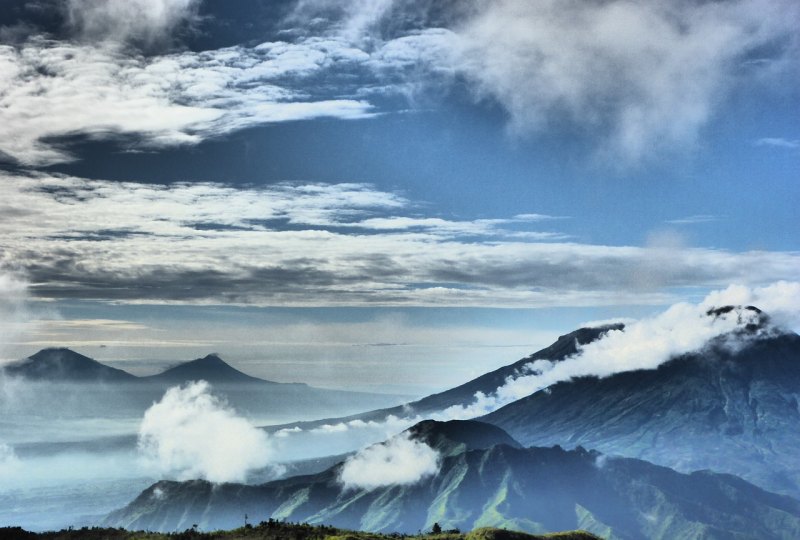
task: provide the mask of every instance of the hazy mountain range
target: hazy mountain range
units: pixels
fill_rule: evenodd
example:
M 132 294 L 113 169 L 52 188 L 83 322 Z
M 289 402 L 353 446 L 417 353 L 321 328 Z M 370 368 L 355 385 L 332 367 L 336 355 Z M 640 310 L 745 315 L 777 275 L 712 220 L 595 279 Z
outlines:
M 192 381 L 205 380 L 235 408 L 251 416 L 277 421 L 301 418 L 315 418 L 332 413 L 345 414 L 397 403 L 404 399 L 400 396 L 318 388 L 302 383 L 279 383 L 250 376 L 232 367 L 215 354 L 176 365 L 158 374 L 140 377 L 102 363 L 66 348 L 48 348 L 29 357 L 3 367 L 2 371 L 6 376 L 28 383 L 36 399 L 31 400 L 31 407 L 46 407 L 50 400 L 62 416 L 138 416 L 155 401 L 162 397 L 167 388 Z M 25 402 L 24 397 L 18 405 L 22 406 Z
M 603 377 L 582 375 L 558 382 L 499 408 L 475 421 L 423 421 L 379 444 L 353 454 L 329 445 L 329 456 L 280 464 L 281 470 L 254 472 L 249 482 L 281 477 L 258 485 L 164 480 L 150 486 L 126 507 L 107 516 L 106 525 L 169 531 L 198 526 L 208 529 L 238 526 L 246 512 L 252 520 L 285 519 L 375 531 L 416 532 L 438 522 L 445 528 L 507 527 L 535 533 L 582 528 L 608 538 L 796 538 L 800 533 L 800 465 L 795 458 L 800 439 L 800 335 L 778 329 L 757 308 L 747 307 L 736 312 L 751 321 L 715 338 L 694 352 L 675 355 L 655 368 L 621 372 Z M 274 383 L 243 374 L 214 355 L 177 365 L 157 375 L 139 378 L 66 349 L 47 349 L 5 368 L 6 375 L 39 388 L 69 388 L 68 406 L 81 402 L 89 412 L 112 397 L 116 407 L 145 407 L 169 388 L 191 380 L 207 380 L 240 411 L 284 411 L 286 416 L 327 417 L 323 420 L 274 425 L 264 429 L 278 442 L 283 432 L 323 438 L 297 439 L 294 445 L 333 443 L 333 432 L 348 440 L 347 426 L 382 426 L 428 415 L 440 417 L 450 408 L 464 406 L 536 371 L 531 366 L 539 360 L 558 365 L 584 353 L 585 347 L 625 327 L 619 324 L 580 329 L 562 336 L 549 347 L 454 388 L 401 406 L 374 409 L 369 402 L 392 397 L 319 389 L 300 384 Z M 379 458 L 363 467 L 368 483 L 350 483 L 347 468 L 371 455 Z M 335 416 L 346 400 L 351 408 L 372 411 L 348 416 Z M 732 307 L 707 311 L 710 319 L 731 314 Z M 381 483 L 380 478 L 400 472 L 398 479 Z M 401 473 L 424 467 L 408 479 Z M 133 437 L 117 443 L 132 448 Z

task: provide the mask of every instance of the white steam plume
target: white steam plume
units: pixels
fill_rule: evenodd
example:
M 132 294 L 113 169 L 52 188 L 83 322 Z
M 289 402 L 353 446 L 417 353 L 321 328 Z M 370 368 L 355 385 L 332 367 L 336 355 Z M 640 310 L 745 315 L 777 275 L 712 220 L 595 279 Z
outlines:
M 7 444 L 3 443 L 0 443 L 0 479 L 4 482 L 15 472 L 20 469 L 20 462 L 15 453 L 13 448 Z
M 345 489 L 356 489 L 371 490 L 381 487 L 395 485 L 412 485 L 438 472 L 441 458 L 439 452 L 423 442 L 411 439 L 409 433 L 402 433 L 385 442 L 369 446 L 346 460 L 340 471 L 339 478 Z
M 23 333 L 30 323 L 30 316 L 27 305 L 28 293 L 28 284 L 19 277 L 9 273 L 0 272 L 0 360 L 2 360 L 5 349 L 19 334 Z
M 245 480 L 249 471 L 267 466 L 271 462 L 272 449 L 266 433 L 250 424 L 247 420 L 241 417 L 223 400 L 212 394 L 210 386 L 206 381 L 197 381 L 184 386 L 169 388 L 160 402 L 154 404 L 146 411 L 140 427 L 138 446 L 147 467 L 164 475 L 182 480 L 200 478 L 215 482 L 240 482 Z
M 759 313 L 739 307 L 727 313 L 707 314 L 710 309 L 729 305 L 752 304 L 774 309 L 783 320 L 797 320 L 800 312 L 800 283 L 780 282 L 766 287 L 752 289 L 742 286 L 732 286 L 725 290 L 712 292 L 700 304 L 678 303 L 660 314 L 628 324 L 621 330 L 610 330 L 603 338 L 579 347 L 578 353 L 559 362 L 539 360 L 527 365 L 522 375 L 509 379 L 493 393 L 488 395 L 478 392 L 472 404 L 451 406 L 436 417 L 443 418 L 470 418 L 489 413 L 503 406 L 559 382 L 582 376 L 606 377 L 616 373 L 644 369 L 655 369 L 663 363 L 681 354 L 702 350 L 713 338 L 730 334 L 750 324 L 759 322 Z M 744 335 L 731 335 L 726 344 L 736 347 L 742 339 L 749 339 Z
M 732 285 L 724 290 L 712 292 L 705 300 L 703 304 L 711 306 L 734 305 L 750 305 L 760 308 L 770 316 L 772 322 L 777 325 L 786 327 L 793 331 L 797 331 L 800 326 L 800 282 L 779 281 L 768 286 L 752 288 L 740 285 Z

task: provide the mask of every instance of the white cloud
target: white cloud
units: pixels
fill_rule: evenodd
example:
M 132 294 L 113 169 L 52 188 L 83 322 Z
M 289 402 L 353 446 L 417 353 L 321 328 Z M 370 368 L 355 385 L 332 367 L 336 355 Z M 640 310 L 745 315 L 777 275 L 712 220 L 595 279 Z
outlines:
M 720 217 L 718 216 L 706 214 L 698 214 L 670 220 L 667 220 L 666 223 L 678 225 L 688 225 L 706 223 L 714 222 L 720 220 Z
M 417 483 L 423 479 L 434 475 L 438 472 L 441 458 L 438 452 L 423 442 L 411 439 L 408 433 L 402 433 L 384 442 L 367 447 L 345 461 L 339 473 L 339 480 L 346 489 L 355 489 L 372 490 L 380 487 L 396 485 L 409 485 Z
M 237 47 L 201 52 L 186 52 L 147 57 L 132 55 L 128 49 L 112 43 L 80 44 L 33 38 L 20 47 L 0 46 L 0 150 L 23 164 L 38 166 L 73 160 L 74 156 L 52 139 L 78 135 L 98 139 L 133 136 L 130 146 L 149 148 L 198 143 L 202 140 L 260 124 L 330 117 L 349 119 L 364 118 L 371 114 L 371 104 L 359 99 L 317 97 L 288 87 L 287 83 L 335 66 L 358 61 L 358 51 L 343 43 L 329 40 L 310 39 L 301 44 L 265 43 L 252 48 Z
M 800 283 L 796 282 L 779 281 L 763 287 L 749 287 L 741 285 L 732 285 L 723 290 L 713 292 L 704 300 L 704 305 L 710 307 L 728 305 L 750 305 L 758 307 L 767 313 L 772 318 L 773 323 L 786 326 L 796 331 L 800 330 Z
M 576 125 L 606 133 L 605 151 L 634 162 L 648 157 L 655 150 L 692 144 L 703 126 L 712 117 L 742 72 L 741 63 L 761 47 L 795 38 L 800 18 L 797 3 L 759 0 L 666 3 L 653 0 L 641 2 L 557 1 L 524 2 L 505 0 L 486 4 L 486 8 L 458 31 L 464 45 L 462 72 L 475 83 L 478 94 L 495 98 L 510 112 L 512 129 L 519 132 L 546 129 L 566 116 Z
M 757 140 L 755 144 L 758 146 L 766 146 L 790 149 L 796 149 L 800 148 L 800 140 L 795 139 L 777 138 L 772 137 L 768 138 L 762 138 Z
M 253 426 L 245 419 L 239 416 L 221 399 L 213 395 L 207 381 L 197 381 L 184 386 L 170 388 L 159 402 L 154 404 L 146 411 L 139 429 L 139 448 L 146 466 L 160 474 L 183 480 L 201 478 L 214 482 L 240 482 L 245 480 L 249 471 L 267 466 L 272 460 L 272 448 L 265 432 Z
M 75 159 L 57 139 L 78 136 L 105 139 L 127 139 L 130 147 L 156 148 L 197 142 L 256 125 L 324 117 L 348 119 L 369 117 L 379 111 L 363 97 L 387 92 L 415 98 L 433 89 L 447 88 L 453 81 L 465 81 L 478 98 L 496 100 L 509 114 L 511 130 L 516 133 L 541 132 L 567 125 L 600 141 L 599 151 L 622 163 L 635 163 L 663 151 L 691 145 L 707 122 L 719 111 L 730 89 L 757 80 L 761 72 L 783 73 L 797 58 L 796 28 L 800 21 L 800 7 L 788 0 L 729 0 L 711 3 L 687 0 L 676 3 L 612 1 L 471 2 L 448 8 L 452 16 L 426 21 L 428 13 L 443 11 L 396 0 L 362 0 L 345 4 L 318 0 L 299 2 L 291 22 L 298 26 L 281 34 L 293 41 L 143 56 L 126 45 L 131 40 L 147 44 L 168 38 L 178 25 L 192 20 L 199 0 L 69 0 L 68 11 L 84 41 L 56 41 L 34 36 L 21 45 L 0 47 L 0 151 L 23 164 L 41 166 Z M 797 141 L 767 137 L 756 143 L 792 147 Z M 754 64 L 751 57 L 768 49 L 776 52 Z
M 489 395 L 477 393 L 473 403 L 463 406 L 453 406 L 442 413 L 442 418 L 470 418 L 482 415 L 562 381 L 584 376 L 606 377 L 621 372 L 645 369 L 655 369 L 664 362 L 682 354 L 702 350 L 711 340 L 720 336 L 726 336 L 728 346 L 737 347 L 745 340 L 761 337 L 761 332 L 750 336 L 732 333 L 752 323 L 759 323 L 759 316 L 756 312 L 741 307 L 727 313 L 709 314 L 708 310 L 733 304 L 741 306 L 752 303 L 785 319 L 797 321 L 800 314 L 800 283 L 779 282 L 766 287 L 752 289 L 744 286 L 732 286 L 724 290 L 711 293 L 700 304 L 678 303 L 658 315 L 630 323 L 620 330 L 610 330 L 603 338 L 579 347 L 577 354 L 560 361 L 538 360 L 529 364 L 519 376 L 507 379 L 505 384 Z

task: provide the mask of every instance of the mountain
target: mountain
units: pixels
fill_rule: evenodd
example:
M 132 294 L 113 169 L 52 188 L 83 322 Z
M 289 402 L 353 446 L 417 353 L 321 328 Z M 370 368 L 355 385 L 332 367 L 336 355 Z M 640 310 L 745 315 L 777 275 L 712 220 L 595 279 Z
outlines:
M 521 445 L 503 430 L 495 426 L 482 422 L 466 420 L 460 421 L 454 420 L 445 422 L 426 420 L 416 424 L 406 431 L 414 439 L 424 443 L 433 448 L 443 455 L 453 455 L 472 450 L 484 450 L 500 444 L 521 449 Z
M 587 344 L 601 337 L 611 330 L 623 328 L 620 323 L 589 328 L 582 328 L 562 336 L 550 346 L 506 366 L 499 368 L 453 388 L 400 406 L 371 411 L 345 417 L 329 418 L 308 422 L 300 422 L 268 427 L 272 431 L 295 427 L 309 429 L 325 424 L 332 424 L 356 420 L 379 421 L 390 415 L 401 417 L 427 414 L 441 411 L 451 406 L 466 404 L 472 402 L 476 393 L 491 394 L 509 378 L 518 376 L 528 363 L 541 359 L 559 361 L 576 353 L 579 345 Z
M 253 384 L 280 384 L 250 376 L 234 368 L 225 362 L 216 354 L 210 354 L 202 358 L 179 364 L 159 374 L 141 378 L 145 381 L 154 382 L 161 382 L 171 384 L 179 384 L 190 381 L 205 380 L 213 384 L 226 383 L 240 384 L 244 383 Z
M 510 436 L 480 422 L 454 423 L 431 422 L 411 428 L 409 435 L 419 441 L 428 441 L 451 449 L 464 444 L 463 451 L 442 455 L 438 472 L 411 485 L 389 485 L 370 490 L 345 488 L 339 480 L 342 463 L 316 475 L 295 477 L 259 485 L 215 484 L 199 480 L 183 482 L 161 481 L 144 490 L 130 505 L 106 517 L 105 526 L 163 531 L 182 530 L 196 524 L 205 529 L 226 528 L 240 524 L 245 512 L 253 522 L 271 519 L 309 522 L 380 532 L 414 533 L 439 523 L 443 529 L 494 526 L 536 533 L 581 528 L 610 539 L 788 539 L 800 536 L 800 501 L 764 491 L 734 476 L 703 471 L 687 475 L 637 459 L 608 457 L 582 448 L 527 448 L 506 444 Z M 480 441 L 479 447 L 472 448 L 466 441 Z
M 450 406 L 468 403 L 472 401 L 476 393 L 480 392 L 486 394 L 492 393 L 510 377 L 517 377 L 527 364 L 542 359 L 553 361 L 559 361 L 578 352 L 578 345 L 586 344 L 596 340 L 606 334 L 610 330 L 623 328 L 621 324 L 613 324 L 589 328 L 581 328 L 565 335 L 560 336 L 553 344 L 516 362 L 480 376 L 468 382 L 443 392 L 431 395 L 409 404 L 415 412 L 427 412 L 443 410 Z
M 5 366 L 4 371 L 6 375 L 40 381 L 97 382 L 128 382 L 136 380 L 135 376 L 122 370 L 107 366 L 88 357 L 66 348 L 49 348 L 42 350 L 27 358 L 12 364 Z
M 174 385 L 197 380 L 205 380 L 213 384 L 245 383 L 280 384 L 247 375 L 227 364 L 217 354 L 210 354 L 202 358 L 178 364 L 156 375 L 142 377 L 138 377 L 119 369 L 108 366 L 88 357 L 66 348 L 47 348 L 25 359 L 5 367 L 5 374 L 40 381 L 79 382 L 100 380 L 110 382 L 145 382 Z
M 639 458 L 687 472 L 706 468 L 738 475 L 766 489 L 800 498 L 800 338 L 797 334 L 784 333 L 745 342 L 733 348 L 720 342 L 712 343 L 703 351 L 673 358 L 656 369 L 619 373 L 605 378 L 585 377 L 559 383 L 506 406 L 480 419 L 504 429 L 523 444 L 545 446 L 560 444 L 570 448 L 582 446 L 606 453 Z

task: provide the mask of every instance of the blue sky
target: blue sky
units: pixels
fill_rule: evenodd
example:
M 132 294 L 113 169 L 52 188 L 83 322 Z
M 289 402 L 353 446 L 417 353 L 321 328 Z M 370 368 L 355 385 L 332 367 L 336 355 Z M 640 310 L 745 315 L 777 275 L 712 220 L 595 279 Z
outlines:
M 2 356 L 15 359 L 46 345 L 66 345 L 141 372 L 212 350 L 260 376 L 328 385 L 415 392 L 449 385 L 525 355 L 585 321 L 636 316 L 734 284 L 755 286 L 800 279 L 797 212 L 800 201 L 800 92 L 797 87 L 800 10 L 794 1 L 768 0 L 653 2 L 430 2 L 419 0 L 236 2 L 201 0 L 13 1 L 0 17 L 0 261 L 7 328 Z

